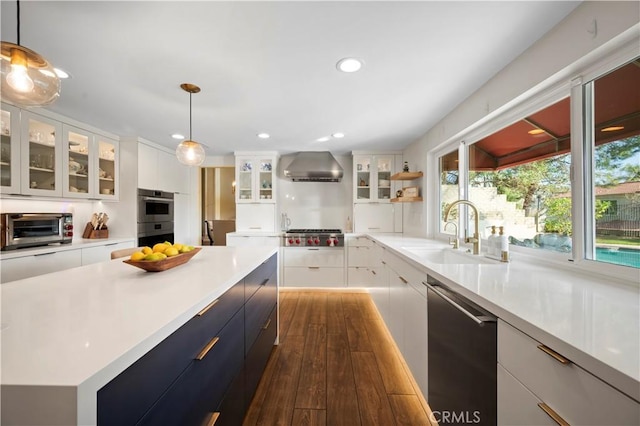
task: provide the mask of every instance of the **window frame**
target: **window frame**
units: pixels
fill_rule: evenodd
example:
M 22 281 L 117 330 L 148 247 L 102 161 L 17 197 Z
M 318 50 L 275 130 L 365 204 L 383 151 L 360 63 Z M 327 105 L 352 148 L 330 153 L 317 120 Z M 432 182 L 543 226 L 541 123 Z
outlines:
M 439 157 L 454 150 L 456 146 L 463 147 L 459 156 L 459 198 L 466 198 L 468 187 L 468 146 L 566 97 L 570 98 L 571 153 L 572 161 L 570 176 L 572 204 L 572 251 L 570 255 L 511 245 L 510 249 L 517 253 L 522 253 L 544 262 L 552 262 L 562 266 L 572 266 L 584 272 L 601 274 L 613 278 L 637 283 L 638 269 L 608 263 L 587 258 L 587 251 L 595 252 L 595 226 L 588 225 L 593 223 L 592 207 L 595 203 L 595 194 L 592 183 L 593 179 L 594 155 L 591 145 L 590 131 L 586 124 L 593 122 L 584 118 L 586 102 L 593 102 L 591 91 L 584 90 L 595 80 L 624 65 L 638 56 L 637 46 L 638 35 L 623 34 L 615 47 L 609 46 L 600 55 L 593 52 L 571 68 L 572 75 L 556 75 L 528 91 L 434 148 L 427 153 L 427 164 L 433 184 L 430 189 L 438 198 L 438 202 L 427 204 L 431 207 L 428 215 L 433 219 L 428 221 L 427 234 L 439 239 L 446 239 L 451 235 L 442 233 L 439 228 L 440 219 L 439 183 Z M 463 235 L 466 224 L 464 220 L 459 227 L 459 235 Z

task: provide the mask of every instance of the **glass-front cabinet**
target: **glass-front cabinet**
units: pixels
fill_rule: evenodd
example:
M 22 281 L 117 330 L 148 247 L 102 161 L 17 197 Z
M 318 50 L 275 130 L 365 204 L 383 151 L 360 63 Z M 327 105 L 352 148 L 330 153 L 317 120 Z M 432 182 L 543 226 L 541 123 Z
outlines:
M 97 197 L 103 199 L 114 199 L 119 197 L 118 192 L 119 188 L 117 180 L 119 176 L 119 146 L 118 142 L 102 136 L 96 135 L 95 140 L 97 148 L 96 152 L 98 161 L 96 169 L 98 174 Z
M 354 203 L 381 202 L 389 202 L 394 196 L 392 189 L 391 176 L 395 171 L 395 155 L 392 154 L 388 155 L 354 155 Z
M 0 193 L 20 194 L 20 169 L 19 165 L 20 161 L 20 109 L 2 103 L 0 111 Z
M 246 156 L 236 156 L 236 203 L 275 203 L 275 183 L 276 157 L 269 155 L 256 155 Z
M 64 141 L 63 145 L 66 151 L 64 158 L 64 168 L 67 172 L 64 175 L 64 184 L 63 195 L 66 197 L 73 197 L 77 198 L 84 197 L 94 192 L 94 181 L 93 176 L 95 173 L 91 159 L 94 144 L 92 134 L 86 131 L 71 126 L 63 125 Z
M 25 111 L 21 111 L 21 190 L 22 194 L 52 196 L 62 196 L 62 124 L 57 121 Z

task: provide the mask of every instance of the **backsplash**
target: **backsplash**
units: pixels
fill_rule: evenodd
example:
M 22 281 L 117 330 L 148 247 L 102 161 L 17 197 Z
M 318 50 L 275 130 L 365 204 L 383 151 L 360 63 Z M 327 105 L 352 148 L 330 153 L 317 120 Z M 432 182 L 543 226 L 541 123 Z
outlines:
M 341 182 L 293 182 L 284 178 L 283 170 L 292 160 L 295 154 L 280 156 L 277 175 L 278 209 L 278 227 L 281 213 L 286 213 L 291 220 L 290 228 L 338 228 L 344 230 L 349 216 L 353 221 L 352 164 L 352 156 L 334 156 L 344 170 L 344 175 Z

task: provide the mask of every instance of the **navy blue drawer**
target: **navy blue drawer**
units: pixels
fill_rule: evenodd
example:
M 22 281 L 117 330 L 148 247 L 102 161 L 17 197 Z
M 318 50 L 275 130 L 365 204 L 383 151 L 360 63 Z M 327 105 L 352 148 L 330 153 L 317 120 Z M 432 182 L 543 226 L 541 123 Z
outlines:
M 246 394 L 245 401 L 245 410 L 248 409 L 273 349 L 277 334 L 278 326 L 277 318 L 278 312 L 277 306 L 274 306 L 269 318 L 270 321 L 265 329 L 261 329 L 259 334 L 255 342 L 246 355 L 245 366 L 245 390 Z
M 162 394 L 190 364 L 207 342 L 223 328 L 244 304 L 244 284 L 240 282 L 226 292 L 150 351 L 98 391 L 98 426 L 113 425 L 118 426 L 135 424 Z
M 180 426 L 199 425 L 219 407 L 232 382 L 242 368 L 244 361 L 243 351 L 244 345 L 243 338 L 244 316 L 241 309 L 224 328 L 217 334 L 210 336 L 218 339 L 201 361 L 193 361 L 187 369 L 150 409 L 144 416 L 137 425 Z
M 277 269 L 277 256 L 275 253 L 273 256 L 264 262 L 247 276 L 245 278 L 245 300 L 251 298 L 254 293 L 274 274 Z
M 247 352 L 250 349 L 265 323 L 266 323 L 273 308 L 277 302 L 277 285 L 276 281 L 277 277 L 276 270 L 265 283 L 261 285 L 251 298 L 245 303 L 245 348 Z

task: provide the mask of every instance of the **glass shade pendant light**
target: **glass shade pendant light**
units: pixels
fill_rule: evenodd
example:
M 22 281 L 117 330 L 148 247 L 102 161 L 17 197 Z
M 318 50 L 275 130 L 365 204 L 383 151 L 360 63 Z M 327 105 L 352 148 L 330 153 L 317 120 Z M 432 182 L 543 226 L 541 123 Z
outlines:
M 199 166 L 204 162 L 205 156 L 205 151 L 201 144 L 192 140 L 192 109 L 191 100 L 192 94 L 200 92 L 200 88 L 194 84 L 184 83 L 179 86 L 184 90 L 189 93 L 190 104 L 189 113 L 190 118 L 189 131 L 189 139 L 181 142 L 176 149 L 176 155 L 179 161 L 184 164 L 190 166 Z
M 17 44 L 2 41 L 0 49 L 1 77 L 1 94 L 2 100 L 7 100 L 18 105 L 28 107 L 49 105 L 59 98 L 61 86 L 60 80 L 51 64 L 39 54 L 27 48 L 20 45 L 20 2 L 17 1 Z

